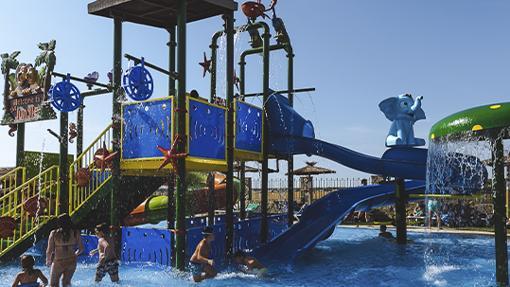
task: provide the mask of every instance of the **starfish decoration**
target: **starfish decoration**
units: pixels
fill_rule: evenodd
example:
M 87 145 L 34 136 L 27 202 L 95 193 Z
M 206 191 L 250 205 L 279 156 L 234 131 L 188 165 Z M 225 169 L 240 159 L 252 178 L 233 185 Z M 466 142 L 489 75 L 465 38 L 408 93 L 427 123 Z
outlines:
M 105 168 L 110 168 L 112 165 L 112 161 L 115 156 L 117 156 L 118 152 L 114 152 L 112 153 L 107 149 L 106 144 L 104 141 L 102 149 L 99 149 L 94 156 L 94 162 L 97 167 L 100 167 L 102 172 L 103 172 Z
M 178 141 L 181 141 L 181 137 L 177 135 L 170 149 L 166 149 L 158 145 L 157 148 L 163 155 L 164 159 L 163 163 L 162 163 L 158 169 L 159 170 L 160 170 L 170 163 L 172 166 L 176 174 L 178 174 L 177 165 L 177 159 L 186 157 L 188 153 L 176 153 L 176 148 L 175 146 Z
M 237 77 L 236 72 L 234 69 L 233 74 L 233 82 L 235 86 L 238 91 L 240 90 L 239 83 L 240 85 L 240 79 L 241 78 Z
M 206 54 L 204 51 L 204 58 L 203 62 L 200 62 L 199 65 L 201 65 L 203 68 L 203 77 L 205 77 L 206 73 L 209 72 L 210 74 L 211 70 L 211 66 L 212 60 L 208 59 L 207 60 Z

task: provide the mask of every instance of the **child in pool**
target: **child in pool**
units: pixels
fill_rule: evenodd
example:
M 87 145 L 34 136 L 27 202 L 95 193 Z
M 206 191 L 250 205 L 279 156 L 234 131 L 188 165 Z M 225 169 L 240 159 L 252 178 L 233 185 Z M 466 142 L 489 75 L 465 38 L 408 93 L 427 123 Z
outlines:
M 379 237 L 387 238 L 388 239 L 392 239 L 394 238 L 392 233 L 388 232 L 387 229 L 386 225 L 380 225 L 380 230 Z
M 115 251 L 113 240 L 105 235 L 108 233 L 108 226 L 104 223 L 96 226 L 95 231 L 98 238 L 98 248 L 94 250 L 90 251 L 89 255 L 91 256 L 99 252 L 99 261 L 96 270 L 95 283 L 100 282 L 104 277 L 108 273 L 112 282 L 118 282 L 119 280 L 118 269 L 119 265 Z
M 203 238 L 197 246 L 193 254 L 190 259 L 189 266 L 192 272 L 194 282 L 200 282 L 206 279 L 215 277 L 217 273 L 213 266 L 214 263 L 212 259 L 208 259 L 211 257 L 211 242 L 214 241 L 214 235 L 213 228 L 209 227 L 205 227 L 202 232 Z
M 239 265 L 243 267 L 245 272 L 248 273 L 259 275 L 263 275 L 267 272 L 267 268 L 256 259 L 256 258 L 249 256 L 244 252 L 240 250 L 239 250 L 234 254 L 233 258 L 234 262 Z
M 48 279 L 44 275 L 41 270 L 33 268 L 35 263 L 33 256 L 27 255 L 22 255 L 21 260 L 22 272 L 18 273 L 11 287 L 20 287 L 18 286 L 27 287 L 35 287 L 46 286 L 48 283 Z M 38 279 L 42 280 L 42 284 L 38 283 Z

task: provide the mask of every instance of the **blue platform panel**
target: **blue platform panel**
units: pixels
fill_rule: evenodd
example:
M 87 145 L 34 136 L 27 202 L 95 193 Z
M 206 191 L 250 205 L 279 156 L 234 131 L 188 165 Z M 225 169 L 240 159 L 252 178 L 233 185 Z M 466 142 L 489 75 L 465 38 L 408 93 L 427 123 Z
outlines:
M 262 152 L 262 109 L 240 101 L 236 101 L 236 113 L 235 148 L 242 150 L 258 153 Z
M 189 156 L 217 160 L 226 160 L 226 144 L 225 140 L 226 118 L 226 110 L 220 107 L 215 106 L 190 98 L 189 99 Z
M 172 110 L 172 98 L 165 98 L 160 100 L 134 103 L 124 105 L 122 115 L 123 119 L 122 134 L 122 159 L 154 158 L 163 156 L 157 148 L 158 145 L 168 149 L 171 145 L 172 141 L 171 132 Z

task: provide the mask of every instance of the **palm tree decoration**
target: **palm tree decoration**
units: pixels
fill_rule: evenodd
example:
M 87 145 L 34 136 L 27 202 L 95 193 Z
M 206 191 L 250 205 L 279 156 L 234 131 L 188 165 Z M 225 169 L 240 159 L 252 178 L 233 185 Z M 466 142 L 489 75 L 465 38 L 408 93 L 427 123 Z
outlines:
M 5 78 L 4 87 L 4 98 L 3 103 L 4 115 L 2 123 L 7 123 L 12 121 L 12 115 L 8 112 L 9 108 L 9 103 L 8 98 L 10 87 L 13 83 L 11 82 L 15 82 L 14 78 L 15 78 L 14 74 L 10 74 L 10 69 L 15 69 L 20 64 L 16 58 L 20 53 L 19 51 L 15 51 L 9 55 L 8 53 L 0 54 L 0 58 L 2 59 L 1 67 L 1 71 Z
M 42 66 L 40 65 L 45 64 L 45 67 L 41 68 L 39 72 L 40 75 L 44 74 L 45 76 L 42 85 L 44 88 L 44 92 L 48 92 L 51 81 L 51 74 L 53 71 L 56 63 L 55 48 L 56 44 L 56 40 L 51 40 L 46 43 L 40 43 L 37 45 L 40 50 L 41 48 L 41 53 L 36 57 L 35 62 L 35 67 Z
M 10 69 L 16 69 L 16 68 L 19 64 L 18 60 L 16 58 L 20 53 L 20 51 L 15 51 L 9 55 L 8 53 L 0 54 L 1 59 L 2 59 L 1 68 L 1 72 L 5 75 L 9 73 Z

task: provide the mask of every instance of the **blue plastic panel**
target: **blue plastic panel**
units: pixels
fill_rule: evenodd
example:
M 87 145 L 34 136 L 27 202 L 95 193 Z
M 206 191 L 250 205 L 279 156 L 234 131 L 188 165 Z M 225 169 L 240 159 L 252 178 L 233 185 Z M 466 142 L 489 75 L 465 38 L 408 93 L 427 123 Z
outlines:
M 226 111 L 221 108 L 203 103 L 191 98 L 189 100 L 189 156 L 196 157 L 219 160 L 226 160 L 225 150 L 226 146 L 225 139 L 225 117 Z
M 260 153 L 262 146 L 262 109 L 253 106 L 240 101 L 236 101 L 236 130 L 235 147 L 242 150 Z
M 171 259 L 171 255 L 170 234 L 169 230 L 159 229 L 127 228 L 125 226 L 122 230 L 121 260 L 125 262 L 151 262 L 163 265 L 170 265 Z
M 148 158 L 161 157 L 161 153 L 156 147 L 159 145 L 165 148 L 170 148 L 171 142 L 171 99 L 166 98 L 161 100 L 144 102 L 133 104 L 123 105 L 123 127 L 122 150 L 122 159 Z

